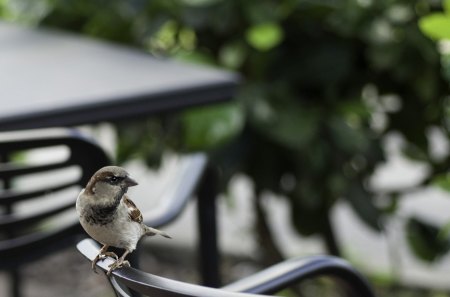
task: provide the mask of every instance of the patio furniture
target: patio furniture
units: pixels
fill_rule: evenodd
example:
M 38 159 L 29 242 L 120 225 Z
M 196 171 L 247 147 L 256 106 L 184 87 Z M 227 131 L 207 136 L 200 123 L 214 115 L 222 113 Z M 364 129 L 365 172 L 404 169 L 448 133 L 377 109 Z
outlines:
M 158 59 L 145 52 L 137 49 L 57 30 L 38 28 L 27 28 L 14 24 L 0 21 L 0 80 L 2 84 L 0 91 L 0 131 L 48 127 L 69 126 L 143 118 L 153 115 L 177 111 L 184 108 L 228 101 L 235 95 L 239 79 L 237 75 L 209 67 L 204 67 L 163 59 Z
M 139 50 L 61 31 L 41 28 L 26 28 L 18 25 L 0 21 L 0 40 L 1 48 L 0 63 L 2 87 L 0 91 L 0 131 L 6 131 L 47 127 L 61 127 L 108 122 L 124 121 L 177 111 L 184 108 L 222 102 L 230 100 L 236 92 L 240 77 L 229 72 L 156 58 Z M 201 223 L 199 239 L 200 253 L 206 255 L 201 264 L 201 268 L 205 283 L 211 286 L 216 286 L 220 283 L 215 214 L 215 204 L 214 173 L 207 165 L 207 161 L 193 161 L 193 165 L 201 174 L 203 182 L 199 186 L 198 219 Z
M 0 180 L 3 186 L 0 191 L 0 228 L 0 270 L 7 270 L 11 277 L 11 296 L 20 296 L 20 267 L 30 262 L 63 248 L 71 246 L 86 236 L 75 215 L 74 203 L 80 189 L 85 186 L 92 174 L 101 167 L 111 164 L 109 158 L 97 144 L 76 130 L 63 128 L 57 129 L 52 128 L 0 133 Z M 196 192 L 201 199 L 215 201 L 208 198 L 208 183 L 199 184 L 207 171 L 207 159 L 204 154 L 196 153 L 184 158 L 175 176 L 171 176 L 171 187 L 161 193 L 160 202 L 150 210 L 142 209 L 146 225 L 157 227 L 165 226 L 175 220 L 182 212 L 188 202 Z M 52 153 L 43 164 L 38 156 L 39 164 L 35 164 L 36 160 L 24 158 L 28 152 L 32 154 L 38 149 L 66 149 L 65 158 L 55 157 Z M 16 206 L 21 203 L 34 201 L 37 207 L 31 206 L 34 212 L 20 213 Z M 213 236 L 206 242 L 215 242 L 215 227 L 210 225 L 208 229 L 212 228 L 212 232 L 203 236 Z M 213 257 L 208 246 L 200 245 L 200 253 L 211 253 L 207 258 Z M 47 199 L 53 197 L 62 202 L 55 205 L 51 202 L 41 202 L 42 199 Z M 65 219 L 66 223 L 61 225 L 60 214 L 69 214 L 70 219 Z M 133 265 L 138 266 L 138 250 L 133 255 Z M 55 181 L 62 174 L 69 176 L 69 180 Z M 69 172 L 63 173 L 63 170 L 79 172 L 74 175 Z M 212 268 L 205 264 L 206 270 Z M 35 188 L 30 190 L 29 185 Z
M 291 259 L 280 263 L 219 289 L 190 284 L 150 274 L 134 268 L 126 267 L 115 270 L 108 279 L 118 297 L 128 297 L 137 293 L 147 296 L 170 297 L 236 297 L 267 296 L 267 294 L 274 294 L 292 285 L 297 284 L 306 279 L 322 276 L 330 276 L 343 285 L 348 296 L 357 297 L 375 297 L 372 289 L 364 278 L 344 260 L 330 256 L 314 256 L 310 257 Z M 89 238 L 78 243 L 77 248 L 86 258 L 92 261 L 101 247 Z M 108 266 L 114 261 L 111 257 L 97 263 L 97 267 L 105 271 L 109 270 Z M 86 264 L 86 270 L 91 268 Z
M 20 297 L 20 266 L 40 258 L 62 248 L 71 246 L 80 239 L 83 232 L 75 216 L 68 220 L 63 215 L 75 214 L 75 200 L 80 189 L 85 186 L 92 174 L 99 168 L 110 164 L 109 158 L 99 146 L 76 130 L 62 129 L 49 129 L 45 130 L 0 133 L 0 211 L 0 270 L 7 270 L 11 278 L 11 295 Z M 52 156 L 43 162 L 36 162 L 29 159 L 27 154 L 49 148 L 60 149 L 64 156 L 56 159 Z M 28 205 L 25 212 L 23 204 Z

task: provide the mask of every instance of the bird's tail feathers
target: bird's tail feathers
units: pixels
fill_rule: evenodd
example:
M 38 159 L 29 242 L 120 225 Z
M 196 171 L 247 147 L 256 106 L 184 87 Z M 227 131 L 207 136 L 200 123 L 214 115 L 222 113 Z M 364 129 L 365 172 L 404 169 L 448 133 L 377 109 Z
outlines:
M 157 229 L 146 226 L 145 227 L 145 235 L 149 236 L 160 235 L 167 238 L 171 238 L 171 236 L 170 236 L 166 233 Z

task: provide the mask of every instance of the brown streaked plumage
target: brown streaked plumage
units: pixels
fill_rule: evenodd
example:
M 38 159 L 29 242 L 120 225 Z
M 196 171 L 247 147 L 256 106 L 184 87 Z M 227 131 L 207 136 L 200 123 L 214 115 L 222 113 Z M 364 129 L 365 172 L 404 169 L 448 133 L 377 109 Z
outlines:
M 124 203 L 128 208 L 129 212 L 129 216 L 131 220 L 136 222 L 141 223 L 143 222 L 143 217 L 141 212 L 134 203 L 133 201 L 128 198 L 129 197 L 125 195 L 123 199 Z
M 124 258 L 135 249 L 138 242 L 143 236 L 159 235 L 170 238 L 167 234 L 159 230 L 146 226 L 143 222 L 143 218 L 142 214 L 133 201 L 126 195 L 128 188 L 138 184 L 136 183 L 123 168 L 115 166 L 108 166 L 100 169 L 92 176 L 85 189 L 81 191 L 77 199 L 76 206 L 77 212 L 79 216 L 80 223 L 87 233 L 93 238 L 104 245 L 92 263 L 92 267 L 95 271 L 95 263 L 107 256 L 115 257 L 116 261 L 109 267 L 108 276 L 114 269 L 130 264 Z M 121 248 L 126 250 L 120 258 L 115 254 L 106 250 L 111 246 Z

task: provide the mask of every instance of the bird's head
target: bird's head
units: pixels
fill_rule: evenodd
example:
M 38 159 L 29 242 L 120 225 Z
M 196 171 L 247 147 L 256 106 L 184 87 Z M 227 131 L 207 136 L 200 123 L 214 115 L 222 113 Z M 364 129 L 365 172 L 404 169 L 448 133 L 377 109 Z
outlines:
M 138 184 L 135 180 L 131 178 L 126 170 L 120 167 L 114 166 L 108 166 L 102 168 L 95 173 L 91 178 L 85 190 L 90 194 L 94 194 L 98 199 L 107 200 L 111 200 L 107 202 L 110 202 L 119 199 L 127 192 L 128 188 L 134 186 Z

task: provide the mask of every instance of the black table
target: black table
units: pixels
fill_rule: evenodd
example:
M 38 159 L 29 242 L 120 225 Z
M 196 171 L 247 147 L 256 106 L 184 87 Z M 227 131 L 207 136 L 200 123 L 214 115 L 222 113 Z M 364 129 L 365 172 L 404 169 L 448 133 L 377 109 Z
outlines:
M 89 38 L 51 30 L 23 28 L 13 24 L 0 22 L 0 131 L 19 129 L 60 126 L 68 126 L 106 121 L 122 120 L 157 113 L 168 112 L 191 106 L 218 102 L 229 99 L 234 95 L 239 78 L 235 74 L 209 68 L 183 64 L 167 60 L 157 59 L 146 53 L 135 49 L 108 43 Z
M 0 21 L 0 131 L 61 126 L 68 126 L 97 123 L 103 121 L 114 121 L 147 116 L 157 113 L 171 112 L 186 107 L 220 102 L 231 99 L 236 90 L 239 79 L 237 75 L 214 69 L 184 64 L 155 58 L 148 54 L 135 49 L 99 41 L 94 39 L 47 29 L 31 29 Z M 200 233 L 209 238 L 200 243 L 203 251 L 213 256 L 217 255 L 215 227 L 214 193 L 211 189 L 213 183 L 210 176 L 202 183 L 207 185 L 200 187 L 199 197 L 210 197 L 200 199 L 199 205 L 200 220 L 209 223 L 202 223 Z M 217 260 L 202 264 L 203 275 L 207 277 L 206 283 L 216 287 L 219 283 Z

